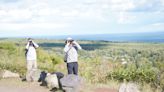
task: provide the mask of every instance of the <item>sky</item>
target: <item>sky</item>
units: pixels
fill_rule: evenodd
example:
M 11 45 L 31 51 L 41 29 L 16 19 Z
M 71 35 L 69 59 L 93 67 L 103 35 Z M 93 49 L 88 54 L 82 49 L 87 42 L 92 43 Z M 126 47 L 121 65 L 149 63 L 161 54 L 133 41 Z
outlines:
M 99 34 L 122 33 L 126 33 L 147 32 L 151 32 L 164 31 L 164 0 L 0 0 L 0 37 L 7 37 L 30 36 L 43 36 L 67 35 L 74 35 L 95 34 Z

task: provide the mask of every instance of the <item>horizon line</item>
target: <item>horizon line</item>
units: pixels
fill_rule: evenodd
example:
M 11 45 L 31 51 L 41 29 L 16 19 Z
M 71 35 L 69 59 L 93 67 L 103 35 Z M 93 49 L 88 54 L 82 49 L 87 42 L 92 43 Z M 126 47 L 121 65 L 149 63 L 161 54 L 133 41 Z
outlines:
M 21 36 L 22 35 L 14 36 L 11 35 L 7 36 L 0 36 L 0 38 L 18 38 L 31 37 L 41 37 L 54 36 L 58 36 L 56 37 L 63 36 L 84 36 L 88 35 L 86 36 L 91 35 L 105 35 L 118 34 L 135 34 L 148 33 L 162 33 L 160 32 L 164 33 L 164 31 L 158 31 L 154 32 L 156 31 L 153 31 L 149 32 L 135 32 L 131 33 L 133 32 L 129 32 L 125 33 L 127 32 L 119 33 L 106 33 L 92 34 L 69 34 L 65 35 L 67 34 L 59 35 L 30 35 L 32 36 L 27 35 Z

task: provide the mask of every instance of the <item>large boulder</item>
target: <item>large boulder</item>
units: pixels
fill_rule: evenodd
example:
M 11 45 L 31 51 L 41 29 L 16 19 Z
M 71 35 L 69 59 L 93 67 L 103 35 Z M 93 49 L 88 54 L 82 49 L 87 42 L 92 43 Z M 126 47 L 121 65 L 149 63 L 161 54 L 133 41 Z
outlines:
M 61 87 L 60 79 L 64 77 L 64 74 L 60 72 L 46 73 L 48 72 L 42 71 L 40 75 L 40 77 L 38 81 L 39 82 L 41 82 L 41 84 L 39 85 L 44 86 L 48 86 L 46 87 L 51 88 L 51 92 L 52 91 L 62 90 L 62 85 Z
M 49 88 L 53 89 L 54 88 L 59 88 L 59 84 L 58 79 L 56 74 L 52 74 L 48 73 L 45 79 L 46 82 L 48 87 Z
M 123 83 L 120 85 L 119 92 L 140 92 L 137 85 L 133 83 Z
M 119 92 L 126 92 L 127 83 L 126 85 L 126 83 L 122 83 L 119 88 Z
M 19 78 L 21 76 L 19 74 L 11 72 L 12 71 L 5 70 L 1 70 L 0 73 L 0 78 Z
M 82 78 L 79 77 L 79 76 L 71 74 L 68 75 L 60 79 L 61 84 L 64 91 L 65 90 L 67 92 L 79 92 L 81 89 L 83 82 L 82 83 Z
M 26 74 L 26 80 L 29 82 L 33 82 L 31 81 L 36 82 L 39 80 L 41 72 L 42 71 L 38 69 L 34 69 L 30 71 L 28 71 L 30 72 Z

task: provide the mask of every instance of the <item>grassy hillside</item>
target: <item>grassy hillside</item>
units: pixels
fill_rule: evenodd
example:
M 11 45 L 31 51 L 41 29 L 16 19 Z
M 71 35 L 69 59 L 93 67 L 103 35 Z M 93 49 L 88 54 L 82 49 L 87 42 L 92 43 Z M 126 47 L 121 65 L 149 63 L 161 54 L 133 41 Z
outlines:
M 143 85 L 148 85 L 150 89 L 153 88 L 152 92 L 160 92 L 156 90 L 159 89 L 164 89 L 164 44 L 160 43 L 123 43 L 115 42 L 95 41 L 78 41 L 84 50 L 79 51 L 79 72 L 81 76 L 85 78 L 88 83 L 93 84 L 107 84 L 112 81 L 112 82 L 117 83 L 124 81 L 133 81 L 138 83 L 143 86 L 142 87 L 143 92 L 146 92 Z M 45 40 L 41 39 L 41 40 L 37 39 L 39 40 L 34 40 L 41 46 L 39 47 L 41 48 L 37 49 L 38 61 L 38 65 L 40 69 L 45 70 L 49 72 L 58 71 L 67 74 L 65 62 L 64 64 L 63 59 L 63 55 L 64 41 L 62 40 Z M 24 76 L 26 71 L 25 62 L 25 54 L 24 48 L 26 43 L 26 39 L 1 39 L 0 42 L 0 69 L 7 69 L 15 72 L 19 72 L 20 74 Z M 123 62 L 127 62 L 127 64 L 122 64 Z

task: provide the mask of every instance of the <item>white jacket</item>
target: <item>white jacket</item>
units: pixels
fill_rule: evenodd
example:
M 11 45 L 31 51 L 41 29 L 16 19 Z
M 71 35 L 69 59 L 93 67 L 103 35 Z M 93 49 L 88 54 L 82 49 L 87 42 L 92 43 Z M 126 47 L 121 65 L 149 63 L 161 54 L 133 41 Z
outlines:
M 78 61 L 78 56 L 77 49 L 80 50 L 78 49 L 82 49 L 80 45 L 76 42 L 75 41 L 72 43 L 76 44 L 74 45 L 73 46 L 68 43 L 66 44 L 64 50 L 65 54 L 65 58 L 64 58 L 66 62 L 67 60 L 67 63 L 76 62 Z
M 30 60 L 36 60 L 37 59 L 36 50 L 35 48 L 38 48 L 40 46 L 34 42 L 33 43 L 34 46 L 29 46 L 30 43 L 29 42 L 27 43 L 26 48 L 28 50 L 26 55 L 26 59 L 27 61 L 30 61 Z M 35 46 L 35 47 L 34 47 Z

